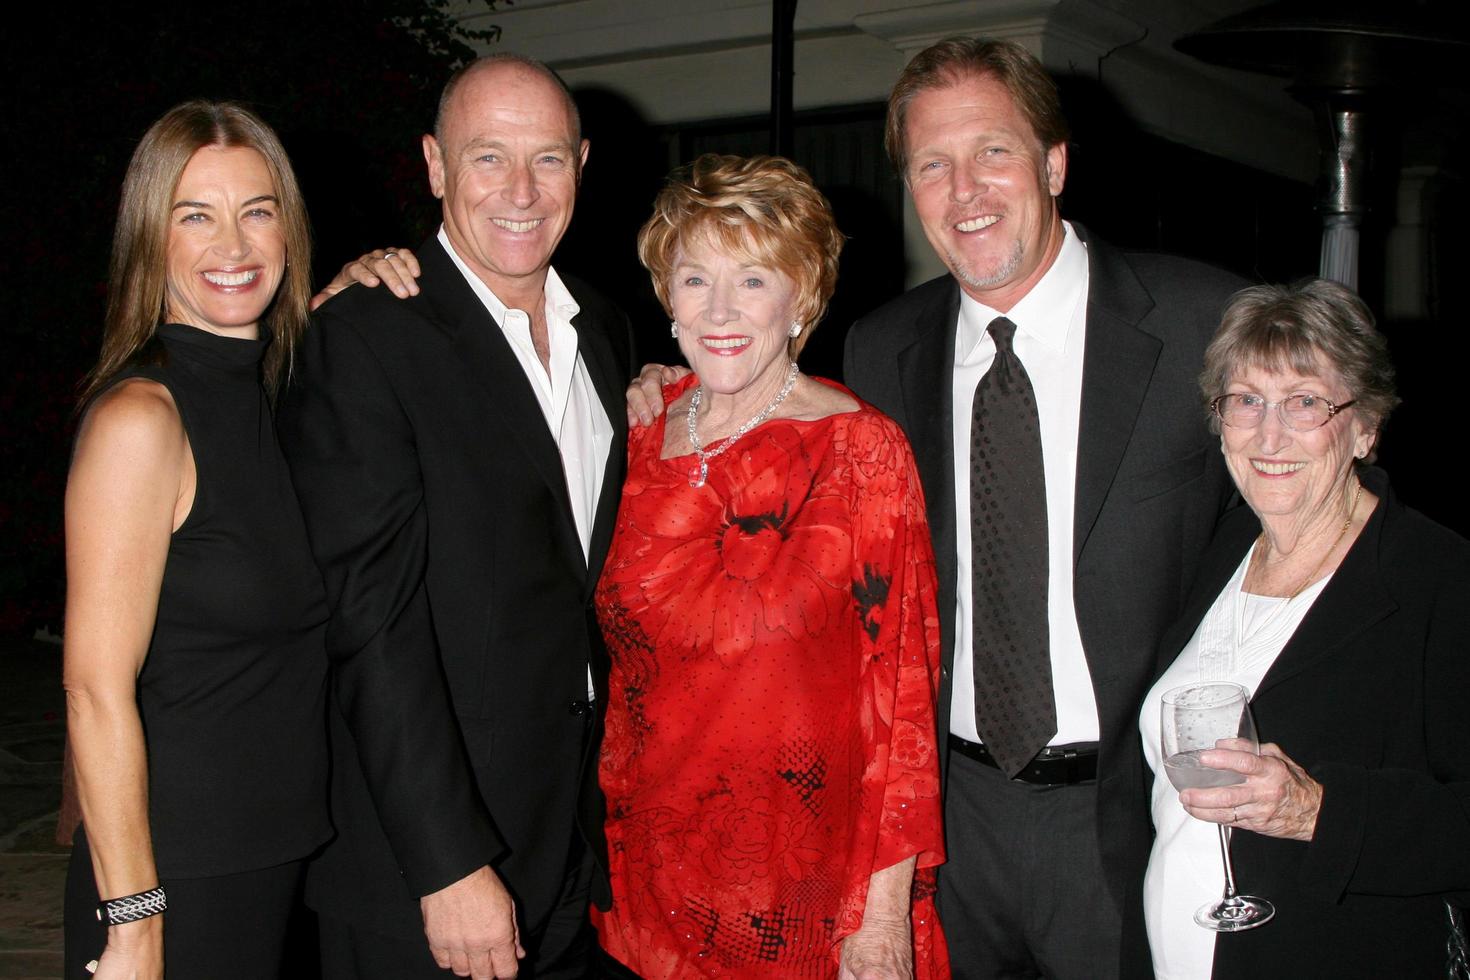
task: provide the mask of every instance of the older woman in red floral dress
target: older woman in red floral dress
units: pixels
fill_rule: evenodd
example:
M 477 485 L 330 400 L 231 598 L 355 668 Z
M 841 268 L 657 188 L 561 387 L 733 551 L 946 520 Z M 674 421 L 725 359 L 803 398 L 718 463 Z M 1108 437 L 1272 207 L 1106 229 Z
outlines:
M 893 423 L 838 385 L 802 376 L 794 360 L 832 295 L 841 240 L 827 203 L 802 169 L 782 159 L 705 156 L 673 175 L 640 235 L 639 250 L 693 373 L 664 389 L 664 415 L 630 437 L 629 473 L 596 604 L 614 662 L 601 762 L 614 899 L 611 911 L 594 915 L 610 970 L 646 977 L 947 977 L 944 944 L 933 912 L 933 868 L 943 860 L 934 711 L 938 644 L 933 561 L 918 479 L 905 438 Z

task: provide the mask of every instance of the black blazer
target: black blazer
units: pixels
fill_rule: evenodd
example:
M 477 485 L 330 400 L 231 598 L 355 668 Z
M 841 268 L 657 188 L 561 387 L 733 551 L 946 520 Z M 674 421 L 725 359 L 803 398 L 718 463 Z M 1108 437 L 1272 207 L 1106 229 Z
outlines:
M 625 467 L 624 387 L 633 367 L 627 318 L 588 287 L 567 281 L 582 310 L 574 320 L 580 353 L 615 432 L 604 475 L 588 563 L 577 538 L 560 457 L 528 381 L 504 337 L 436 238 L 420 247 L 420 296 L 400 301 L 384 289 L 349 288 L 323 307 L 306 335 L 280 409 L 280 432 L 332 607 L 327 642 L 333 666 L 333 818 L 339 833 L 310 871 L 308 898 L 319 910 L 367 928 L 421 938 L 420 898 L 491 862 L 518 900 L 521 929 L 533 932 L 542 925 L 559 884 L 576 822 L 606 866 L 593 750 L 584 753 L 586 671 L 590 660 L 600 687 L 608 667 L 589 602 L 610 537 Z
M 1268 898 L 1276 907 L 1276 919 L 1252 931 L 1217 938 L 1214 977 L 1445 977 L 1445 897 L 1463 901 L 1470 886 L 1470 543 L 1398 502 L 1382 470 L 1364 468 L 1360 476 L 1380 502 L 1343 562 L 1254 692 L 1252 707 L 1262 741 L 1275 742 L 1325 787 L 1314 841 L 1302 844 L 1239 831 L 1233 835 L 1232 852 L 1239 890 Z M 1247 508 L 1238 508 L 1222 521 L 1183 616 L 1162 640 L 1158 673 L 1173 662 L 1260 533 L 1260 523 Z
M 1225 300 L 1245 283 L 1232 275 L 1187 259 L 1116 250 L 1073 226 L 1088 247 L 1089 286 L 1076 477 L 1073 588 L 1076 612 L 1099 711 L 1099 831 L 1106 873 L 1118 901 L 1147 854 L 1149 818 L 1116 765 L 1148 683 L 1158 638 L 1177 615 L 1217 519 L 1232 493 L 1215 437 L 1206 429 L 1197 383 L 1204 348 L 1215 331 Z M 845 378 L 854 391 L 899 422 L 913 446 L 924 489 L 938 568 L 943 654 L 938 723 L 943 748 L 949 725 L 957 546 L 968 546 L 968 532 L 955 529 L 951 393 L 960 288 L 947 275 L 916 288 L 854 324 L 846 345 Z

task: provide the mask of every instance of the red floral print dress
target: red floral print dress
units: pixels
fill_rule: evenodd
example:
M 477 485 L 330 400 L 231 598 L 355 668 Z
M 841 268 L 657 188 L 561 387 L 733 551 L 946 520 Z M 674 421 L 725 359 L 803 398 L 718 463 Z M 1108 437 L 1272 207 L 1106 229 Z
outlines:
M 906 440 L 895 424 L 866 404 L 858 411 L 814 421 L 775 420 L 756 428 L 710 464 L 707 484 L 697 490 L 688 484 L 693 455 L 661 461 L 664 420 L 630 435 L 628 478 L 596 601 L 613 662 L 600 776 L 607 798 L 613 906 L 594 917 L 604 949 L 647 980 L 682 977 L 836 978 L 841 941 L 861 925 L 869 876 L 917 854 L 913 912 L 916 977 L 948 977 L 947 958 L 933 908 L 934 869 L 943 859 L 934 705 L 939 651 L 935 574 L 921 491 Z M 690 377 L 663 392 L 668 403 L 695 382 Z

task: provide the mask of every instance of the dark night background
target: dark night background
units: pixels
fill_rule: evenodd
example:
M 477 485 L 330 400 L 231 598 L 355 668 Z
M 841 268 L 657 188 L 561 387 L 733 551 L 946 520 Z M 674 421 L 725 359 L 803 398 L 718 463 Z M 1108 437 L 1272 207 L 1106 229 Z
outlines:
M 9 381 L 0 393 L 0 635 L 60 628 L 63 592 L 61 507 L 77 386 L 99 347 L 108 253 L 121 178 L 138 136 L 171 105 L 192 97 L 233 98 L 250 104 L 280 133 L 302 182 L 313 225 L 317 282 L 325 282 L 347 259 L 375 246 L 416 244 L 437 226 L 437 204 L 427 192 L 417 137 L 430 126 L 439 88 L 453 66 L 473 55 L 437 0 L 262 0 L 243 9 L 164 0 L 136 10 L 74 4 L 35 7 L 0 40 L 6 78 L 8 154 L 0 264 Z M 1178 252 L 1221 264 L 1256 280 L 1287 280 L 1315 272 L 1318 235 L 1311 188 L 1144 134 L 1094 83 L 1066 78 L 1062 89 L 1075 136 L 1063 213 L 1118 244 Z M 1431 320 L 1384 324 L 1399 366 L 1405 405 L 1388 430 L 1381 456 L 1408 502 L 1465 532 L 1460 495 L 1444 475 L 1448 425 L 1457 419 L 1465 299 L 1448 287 L 1467 255 L 1454 230 L 1466 215 L 1463 95 L 1418 91 L 1381 136 L 1375 211 L 1364 237 L 1362 293 L 1375 309 L 1382 309 L 1384 249 L 1399 162 L 1406 151 L 1443 155 L 1430 224 Z M 671 360 L 666 324 L 635 255 L 633 238 L 669 165 L 708 150 L 748 153 L 768 150 L 765 117 L 650 127 L 615 92 L 577 91 L 592 152 L 575 219 L 556 262 L 619 300 L 634 318 L 645 359 Z M 839 377 L 842 333 L 854 317 L 903 290 L 900 236 L 902 189 L 881 153 L 882 105 L 866 104 L 796 114 L 795 155 L 826 189 L 849 241 L 831 314 L 802 359 L 808 372 Z M 515 51 L 513 35 L 497 42 Z

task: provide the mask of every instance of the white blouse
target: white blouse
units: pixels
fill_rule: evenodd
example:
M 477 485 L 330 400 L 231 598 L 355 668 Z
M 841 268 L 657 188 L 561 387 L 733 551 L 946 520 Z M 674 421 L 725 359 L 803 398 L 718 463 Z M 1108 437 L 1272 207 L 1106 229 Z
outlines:
M 1326 576 L 1291 599 L 1248 594 L 1242 588 L 1252 552 L 1248 552 L 1173 664 L 1160 677 L 1144 700 L 1138 721 L 1146 759 L 1155 775 L 1150 806 L 1156 833 L 1147 869 L 1144 891 L 1145 917 L 1155 973 L 1159 980 L 1195 980 L 1211 977 L 1216 934 L 1194 923 L 1195 910 L 1220 899 L 1224 888 L 1224 874 L 1216 824 L 1191 818 L 1178 802 L 1178 793 L 1163 772 L 1161 741 L 1161 701 L 1163 693 L 1177 686 L 1207 681 L 1237 682 L 1253 693 L 1332 576 Z

